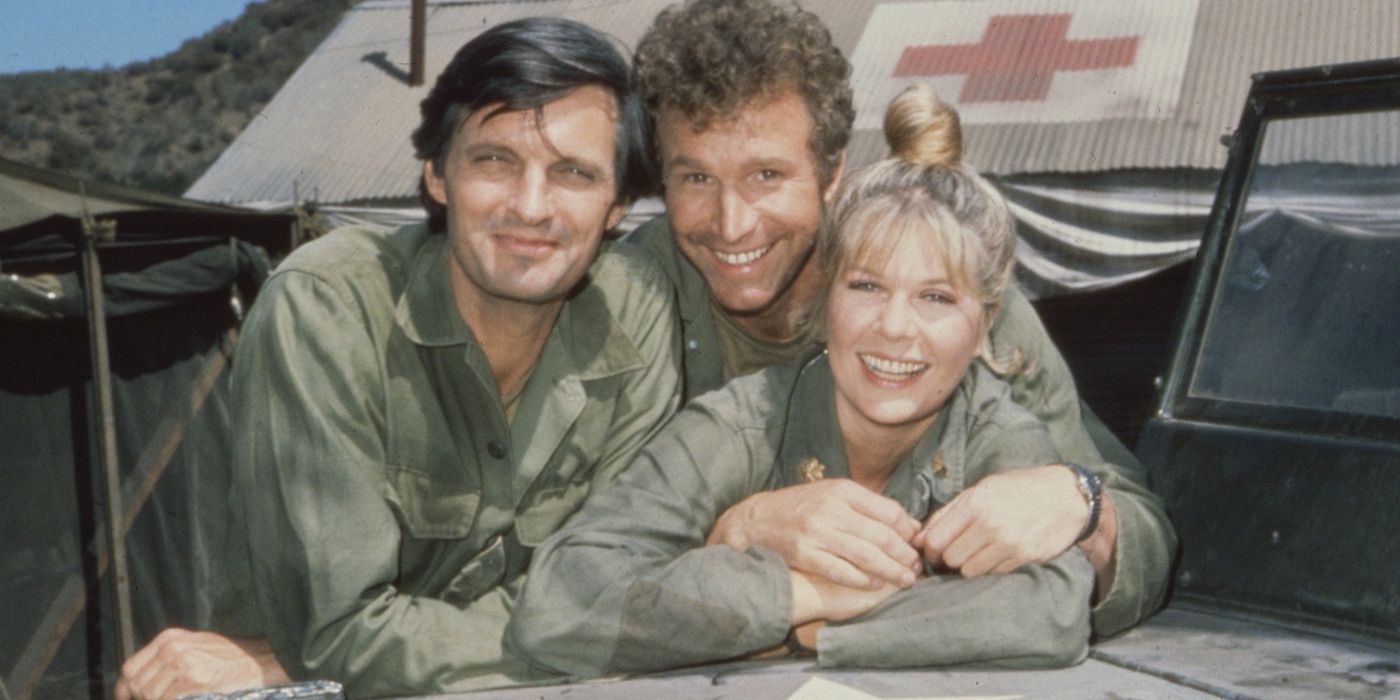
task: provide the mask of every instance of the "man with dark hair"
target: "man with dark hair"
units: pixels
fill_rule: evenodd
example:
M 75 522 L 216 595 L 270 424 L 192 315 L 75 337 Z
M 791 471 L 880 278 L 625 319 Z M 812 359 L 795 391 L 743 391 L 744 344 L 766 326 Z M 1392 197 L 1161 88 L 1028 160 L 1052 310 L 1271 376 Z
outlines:
M 730 378 L 796 357 L 812 341 L 801 334 L 800 314 L 818 291 L 818 266 L 813 260 L 815 234 L 838 183 L 854 116 L 847 63 L 818 17 L 793 5 L 764 0 L 699 0 L 666 8 L 639 43 L 634 62 L 639 91 L 654 122 L 667 215 L 641 227 L 630 239 L 656 257 L 676 288 L 682 324 L 686 398 L 714 389 Z M 990 476 L 919 524 L 891 499 L 831 479 L 752 496 L 724 513 L 708 541 L 745 549 L 757 545 L 777 551 L 791 567 L 849 587 L 911 586 L 922 557 L 970 576 L 1008 572 L 1023 565 L 1047 561 L 1077 543 L 1095 566 L 1097 581 L 1093 624 L 1099 636 L 1120 632 L 1154 611 L 1163 599 L 1175 537 L 1157 498 L 1145 489 L 1145 470 L 1078 398 L 1070 372 L 1025 297 L 1012 288 L 991 332 L 995 356 L 1020 359 L 1007 375 L 1016 400 L 1047 423 L 1064 463 Z
M 601 34 L 566 19 L 535 18 L 497 26 L 463 46 L 422 104 L 423 120 L 412 139 L 424 166 L 420 189 L 431 221 L 390 232 L 350 227 L 293 252 L 271 279 L 245 323 L 234 364 L 234 548 L 248 584 L 222 631 L 245 636 L 169 630 L 127 663 L 118 696 L 170 697 L 198 690 L 229 690 L 286 678 L 340 680 L 352 697 L 462 690 L 529 681 L 535 673 L 502 648 L 502 634 L 532 550 L 576 509 L 593 486 L 610 480 L 676 408 L 680 391 L 674 312 L 664 276 L 634 249 L 599 251 L 601 239 L 648 181 L 644 123 L 625 60 Z

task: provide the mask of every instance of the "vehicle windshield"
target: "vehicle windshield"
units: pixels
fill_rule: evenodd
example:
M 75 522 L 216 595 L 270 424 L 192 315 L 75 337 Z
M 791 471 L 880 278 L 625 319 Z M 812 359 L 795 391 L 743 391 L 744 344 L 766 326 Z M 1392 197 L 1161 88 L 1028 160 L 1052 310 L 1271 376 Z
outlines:
M 1400 112 L 1388 111 L 1273 120 L 1267 123 L 1238 225 L 1229 239 L 1189 393 L 1198 398 L 1373 416 L 1400 417 Z

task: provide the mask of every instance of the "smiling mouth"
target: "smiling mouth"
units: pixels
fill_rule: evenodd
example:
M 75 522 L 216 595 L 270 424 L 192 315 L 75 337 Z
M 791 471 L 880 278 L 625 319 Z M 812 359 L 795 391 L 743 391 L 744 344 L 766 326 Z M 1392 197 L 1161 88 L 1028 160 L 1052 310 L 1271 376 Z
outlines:
M 866 368 L 878 377 L 894 381 L 900 381 L 908 379 L 924 371 L 930 366 L 926 363 L 907 362 L 892 360 L 866 354 L 859 354 L 858 356 Z
M 764 255 L 772 248 L 772 243 L 766 246 L 745 252 L 737 253 L 728 253 L 712 249 L 713 254 L 724 263 L 735 266 L 742 266 L 750 264 Z
M 495 235 L 499 244 L 507 250 L 540 252 L 553 250 L 559 246 L 559 241 L 552 238 L 535 235 L 527 235 L 504 233 L 499 233 Z

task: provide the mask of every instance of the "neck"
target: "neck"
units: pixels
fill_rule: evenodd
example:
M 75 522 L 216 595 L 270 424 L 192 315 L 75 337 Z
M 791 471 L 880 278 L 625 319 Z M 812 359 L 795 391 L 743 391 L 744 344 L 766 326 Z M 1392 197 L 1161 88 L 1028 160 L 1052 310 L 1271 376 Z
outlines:
M 875 493 L 881 493 L 891 474 L 911 452 L 935 420 L 937 415 L 907 425 L 889 426 L 876 424 L 856 415 L 842 402 L 838 402 L 837 409 L 838 424 L 842 434 L 849 471 L 853 480 Z
M 562 308 L 563 299 L 542 304 L 512 301 L 483 293 L 461 275 L 453 274 L 452 289 L 458 312 L 477 339 L 488 361 L 501 396 L 510 396 L 518 391 L 536 363 Z
M 792 340 L 799 334 L 797 315 L 820 291 L 820 274 L 814 255 L 809 257 L 797 275 L 782 293 L 766 307 L 757 312 L 746 314 L 735 314 L 726 312 L 736 325 L 753 337 L 767 342 L 780 343 Z

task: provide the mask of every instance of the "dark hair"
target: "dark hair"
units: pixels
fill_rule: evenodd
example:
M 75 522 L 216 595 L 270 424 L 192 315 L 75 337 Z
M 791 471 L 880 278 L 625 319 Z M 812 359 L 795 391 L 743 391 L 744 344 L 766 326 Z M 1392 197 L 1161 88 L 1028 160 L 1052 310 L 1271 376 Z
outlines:
M 833 42 L 829 32 L 816 15 L 790 3 L 779 4 L 769 0 L 702 0 L 666 7 L 638 44 L 635 60 L 638 88 L 653 120 L 662 109 L 675 109 L 701 128 L 734 115 L 754 100 L 771 97 L 792 88 L 802 96 L 815 124 L 810 144 L 817 161 L 822 185 L 828 184 L 840 165 L 855 115 L 849 82 L 850 65 Z
M 497 25 L 466 43 L 452 59 L 420 106 L 422 121 L 411 137 L 418 159 L 429 160 L 441 175 L 451 141 L 460 124 L 476 110 L 498 103 L 500 111 L 537 110 L 581 87 L 594 84 L 610 91 L 617 100 L 619 113 L 615 155 L 617 201 L 628 203 L 652 190 L 656 181 L 646 149 L 649 140 L 645 116 L 633 88 L 626 59 L 604 34 L 576 21 L 555 17 L 533 17 Z M 431 198 L 421 177 L 418 194 L 428 214 L 430 230 L 441 231 L 446 229 L 446 207 Z

